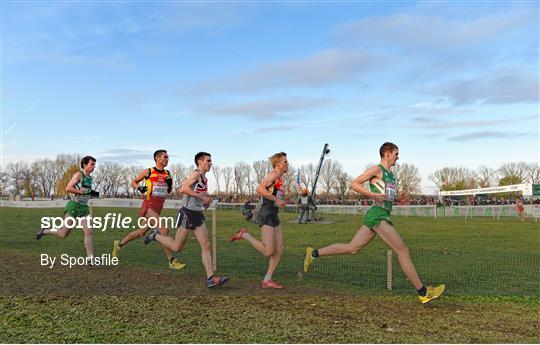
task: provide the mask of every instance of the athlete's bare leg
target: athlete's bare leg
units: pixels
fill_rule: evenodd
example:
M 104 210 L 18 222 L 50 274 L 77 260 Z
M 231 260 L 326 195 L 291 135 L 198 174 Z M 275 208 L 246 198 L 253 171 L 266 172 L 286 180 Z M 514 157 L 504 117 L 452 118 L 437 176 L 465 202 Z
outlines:
M 280 226 L 273 228 L 274 236 L 274 253 L 270 257 L 268 269 L 266 275 L 267 277 L 271 277 L 275 271 L 280 261 L 283 252 L 284 246 L 283 234 L 282 230 Z
M 201 257 L 206 273 L 207 278 L 212 276 L 214 274 L 212 260 L 212 253 L 210 247 L 210 243 L 208 239 L 208 230 L 205 222 L 202 225 L 196 228 L 193 232 L 200 246 L 201 250 Z
M 93 230 L 88 223 L 88 219 L 86 218 L 82 220 L 81 224 L 83 229 L 84 237 L 84 246 L 86 251 L 87 257 L 89 257 L 93 256 L 94 251 L 93 240 Z
M 274 228 L 270 226 L 264 225 L 261 228 L 261 241 L 255 238 L 250 234 L 246 234 L 244 238 L 246 240 L 258 251 L 263 255 L 269 257 L 274 256 L 275 248 L 275 239 Z
M 387 222 L 383 220 L 380 225 L 374 228 L 377 233 L 388 246 L 397 256 L 402 270 L 416 290 L 420 289 L 423 285 L 418 275 L 415 267 L 410 256 L 410 251 L 400 236 L 394 228 L 394 227 Z
M 145 236 L 149 228 L 148 224 L 154 224 L 161 225 L 159 222 L 160 216 L 157 212 L 150 208 L 149 207 L 146 214 L 144 217 L 146 220 L 144 226 L 138 229 L 131 232 L 122 239 L 119 243 L 120 248 L 132 241 Z M 164 254 L 168 260 L 172 258 L 172 253 L 169 248 L 164 246 Z M 168 234 L 168 230 L 164 225 L 159 227 L 160 234 L 167 236 Z
M 43 234 L 48 235 L 54 235 L 63 238 L 68 237 L 72 229 L 65 226 L 66 221 L 65 223 L 64 221 L 64 225 L 62 228 L 58 229 L 47 229 L 43 230 Z M 64 220 L 71 217 L 67 212 L 64 217 Z
M 179 227 L 176 232 L 175 239 L 165 234 L 156 234 L 155 239 L 163 245 L 163 247 L 174 252 L 178 252 L 184 249 L 186 243 L 189 235 L 189 230 L 185 229 L 186 228 Z
M 333 244 L 329 246 L 322 248 L 318 249 L 319 256 L 337 255 L 341 255 L 346 254 L 355 255 L 357 252 L 371 241 L 376 234 L 365 225 L 358 230 L 356 234 L 353 238 L 350 243 L 346 244 L 340 243 Z

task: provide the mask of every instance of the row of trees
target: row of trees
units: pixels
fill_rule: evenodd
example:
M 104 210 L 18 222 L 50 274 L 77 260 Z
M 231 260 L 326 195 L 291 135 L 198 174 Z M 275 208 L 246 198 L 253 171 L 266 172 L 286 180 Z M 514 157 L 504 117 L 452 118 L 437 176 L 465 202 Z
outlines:
M 79 169 L 80 156 L 74 155 L 59 155 L 55 160 L 43 159 L 29 163 L 20 161 L 8 164 L 5 170 L 0 171 L 0 190 L 2 195 L 9 194 L 30 196 L 35 195 L 46 197 L 65 195 L 65 188 L 70 179 Z M 216 182 L 215 190 L 219 194 L 254 195 L 258 184 L 271 169 L 270 162 L 261 160 L 251 163 L 239 162 L 232 166 L 225 167 L 213 166 L 211 172 Z M 93 174 L 94 188 L 105 195 L 117 195 L 135 192 L 130 185 L 133 178 L 146 168 L 134 165 L 126 166 L 119 162 L 98 162 L 96 169 Z M 346 195 L 350 178 L 343 170 L 343 166 L 339 162 L 327 160 L 321 170 L 318 193 Z M 291 167 L 288 173 L 283 176 L 286 193 L 291 195 L 297 193 L 297 174 L 299 174 L 301 188 L 309 188 L 313 183 L 316 168 L 312 163 L 298 168 Z M 184 178 L 194 169 L 194 165 L 186 166 L 180 163 L 176 163 L 167 167 L 173 178 L 174 185 L 179 186 Z
M 269 162 L 264 160 L 252 162 L 251 165 L 244 162 L 238 162 L 232 167 L 226 167 L 222 168 L 216 165 L 212 166 L 212 173 L 217 184 L 216 189 L 218 193 L 222 192 L 226 194 L 232 193 L 253 195 L 257 186 L 267 173 L 271 171 L 271 166 Z M 341 163 L 331 160 L 326 160 L 322 167 L 319 178 L 317 193 L 344 195 L 347 193 L 350 177 L 343 169 Z M 313 164 L 306 164 L 297 168 L 290 166 L 288 171 L 283 177 L 286 194 L 291 195 L 296 194 L 299 188 L 309 188 L 313 185 L 316 171 L 316 166 Z
M 445 191 L 501 186 L 525 183 L 529 183 L 540 184 L 540 167 L 538 163 L 515 162 L 503 164 L 497 169 L 481 166 L 474 170 L 461 167 L 447 167 L 437 170 L 429 177 L 436 185 L 440 190 Z
M 31 196 L 32 195 L 47 197 L 64 195 L 65 187 L 74 173 L 78 171 L 81 157 L 77 155 L 62 154 L 53 159 L 41 159 L 30 163 L 21 161 L 9 163 L 4 170 L 0 170 L 0 191 L 2 195 L 10 194 Z M 540 183 L 540 168 L 538 163 L 517 162 L 504 164 L 497 169 L 481 166 L 475 170 L 459 167 L 447 167 L 437 170 L 429 177 L 439 189 L 444 191 L 524 183 Z M 216 182 L 215 189 L 218 194 L 254 195 L 256 186 L 271 169 L 270 162 L 262 160 L 251 163 L 238 162 L 233 166 L 222 167 L 214 165 L 211 172 Z M 125 166 L 119 162 L 99 162 L 93 176 L 95 189 L 106 195 L 115 196 L 135 192 L 130 185 L 133 178 L 146 167 L 135 165 Z M 342 164 L 335 160 L 327 159 L 322 166 L 318 182 L 317 195 L 346 197 L 350 194 L 349 183 L 352 177 L 344 171 Z M 311 189 L 316 171 L 316 164 L 307 164 L 296 167 L 290 166 L 289 172 L 283 177 L 287 195 L 296 195 L 298 187 Z M 394 166 L 394 172 L 398 181 L 398 193 L 407 193 L 411 195 L 421 195 L 421 178 L 418 168 L 412 164 L 406 163 Z M 180 163 L 169 165 L 175 186 L 179 186 L 182 180 L 194 169 L 194 165 L 186 166 Z

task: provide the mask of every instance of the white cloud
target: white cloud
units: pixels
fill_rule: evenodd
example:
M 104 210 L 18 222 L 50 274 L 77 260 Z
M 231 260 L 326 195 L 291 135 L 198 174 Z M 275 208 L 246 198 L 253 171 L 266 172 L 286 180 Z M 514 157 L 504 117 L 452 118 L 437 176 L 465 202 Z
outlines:
M 190 87 L 185 90 L 187 94 L 203 94 L 221 92 L 248 92 L 259 91 L 272 88 L 289 87 L 313 87 L 322 86 L 354 80 L 363 74 L 371 72 L 381 61 L 373 55 L 363 53 L 348 51 L 326 50 L 304 58 L 284 60 L 267 64 L 246 72 L 216 80 L 209 80 Z
M 149 151 L 140 150 L 132 149 L 107 149 L 103 151 L 96 154 L 96 158 L 101 162 L 108 161 L 112 161 L 119 162 L 127 164 L 132 163 L 138 163 L 142 161 L 147 161 L 152 160 L 153 152 Z
M 490 131 L 478 131 L 480 132 L 475 132 L 454 136 L 448 138 L 448 141 L 469 141 L 483 139 L 502 139 L 506 138 L 527 137 L 534 137 L 534 136 L 538 137 L 538 134 L 526 132 L 512 132 Z
M 247 16 L 244 12 L 248 7 L 232 3 L 223 4 L 215 3 L 195 3 L 186 2 L 170 4 L 162 11 L 153 16 L 156 22 L 157 27 L 166 31 L 185 31 L 197 29 L 216 29 L 223 30 L 223 29 L 237 26 L 243 23 L 247 20 Z
M 448 19 L 439 14 L 438 16 L 415 13 L 402 13 L 393 15 L 377 17 L 369 17 L 365 19 L 339 24 L 335 31 L 336 36 L 349 42 L 370 43 L 379 43 L 387 47 L 390 42 L 392 47 L 404 47 L 419 50 L 447 50 L 456 47 L 462 49 L 463 45 L 474 45 L 478 43 L 486 44 L 486 40 L 498 38 L 524 26 L 537 23 L 538 17 L 536 5 L 520 9 L 512 10 L 493 15 L 487 15 L 471 20 L 458 17 Z
M 232 135 L 244 135 L 256 133 L 273 133 L 277 132 L 279 133 L 293 130 L 299 127 L 298 125 L 283 125 L 281 126 L 274 126 L 260 127 L 252 129 L 246 129 L 233 132 Z
M 327 106 L 332 103 L 331 100 L 323 98 L 313 98 L 289 97 L 287 98 L 250 101 L 235 104 L 227 103 L 217 103 L 195 107 L 195 112 L 214 115 L 237 116 L 258 119 L 266 119 L 278 117 L 288 113 Z
M 479 127 L 494 126 L 506 124 L 511 124 L 522 121 L 538 119 L 538 116 L 512 117 L 508 117 L 503 119 L 483 120 L 449 121 L 443 121 L 433 118 L 426 117 L 420 116 L 421 117 L 416 117 L 411 120 L 417 128 L 418 127 L 435 129 L 456 128 L 464 128 Z
M 489 103 L 494 104 L 507 103 L 536 102 L 540 100 L 538 71 L 517 67 L 499 69 L 490 71 L 472 77 L 449 81 L 434 85 L 422 88 L 424 92 L 430 93 L 449 98 L 456 105 L 461 105 L 478 103 L 483 104 Z

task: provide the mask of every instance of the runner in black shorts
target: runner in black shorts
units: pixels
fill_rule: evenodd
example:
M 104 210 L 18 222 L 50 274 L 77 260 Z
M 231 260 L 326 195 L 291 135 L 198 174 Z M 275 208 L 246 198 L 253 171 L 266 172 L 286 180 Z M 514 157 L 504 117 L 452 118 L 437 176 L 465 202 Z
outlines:
M 174 239 L 166 235 L 162 235 L 157 231 L 152 231 L 145 239 L 145 244 L 155 241 L 159 241 L 164 246 L 169 248 L 175 252 L 178 252 L 183 249 L 188 238 L 189 231 L 192 230 L 201 248 L 202 261 L 206 271 L 208 287 L 214 287 L 225 283 L 230 279 L 226 277 L 221 277 L 214 274 L 212 262 L 212 255 L 208 238 L 208 233 L 203 212 L 213 201 L 207 192 L 207 187 L 208 181 L 205 175 L 210 169 L 212 165 L 211 154 L 204 152 L 200 152 L 195 155 L 195 163 L 198 167 L 182 182 L 180 192 L 184 194 L 182 202 L 183 206 L 180 208 L 177 219 L 177 231 Z
M 181 228 L 189 230 L 194 230 L 205 223 L 206 219 L 202 211 L 194 211 L 184 206 L 182 206 L 177 215 L 176 228 Z
M 262 254 L 270 258 L 267 272 L 261 284 L 262 288 L 282 289 L 284 285 L 272 280 L 272 276 L 278 265 L 282 255 L 283 249 L 283 233 L 280 224 L 278 213 L 279 209 L 285 206 L 282 177 L 288 170 L 288 163 L 286 153 L 280 152 L 273 155 L 270 159 L 273 169 L 262 181 L 258 186 L 256 191 L 261 197 L 261 207 L 257 215 L 257 221 L 261 229 L 262 236 L 261 240 L 257 240 L 247 232 L 247 228 L 244 227 L 230 237 L 229 242 L 234 242 L 243 239 L 247 240 L 252 246 Z

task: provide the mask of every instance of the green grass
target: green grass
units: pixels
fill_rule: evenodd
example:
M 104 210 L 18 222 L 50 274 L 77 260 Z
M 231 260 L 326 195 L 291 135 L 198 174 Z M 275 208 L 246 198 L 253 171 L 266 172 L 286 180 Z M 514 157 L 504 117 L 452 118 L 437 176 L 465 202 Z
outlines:
M 0 322 L 0 327 L 5 331 L 0 338 L 3 342 L 22 342 L 133 343 L 360 343 L 468 343 L 536 343 L 540 340 L 537 323 L 530 315 L 539 309 L 505 302 L 479 304 L 456 300 L 442 302 L 437 308 L 424 308 L 403 297 L 381 298 L 376 299 L 359 296 L 287 296 L 287 299 L 259 295 L 237 296 L 224 295 L 211 298 L 190 295 L 179 297 L 170 295 L 159 298 L 143 296 L 136 299 L 136 304 L 132 299 L 100 295 L 86 298 L 76 297 L 48 300 L 17 297 L 0 301 L 0 308 L 8 311 Z M 20 325 L 32 325 L 32 332 L 26 327 Z
M 417 269 L 426 284 L 447 283 L 449 294 L 492 295 L 521 295 L 540 296 L 540 271 L 538 267 L 540 260 L 540 234 L 537 223 L 530 222 L 520 223 L 513 219 L 475 218 L 471 219 L 449 218 L 395 217 L 394 224 L 410 249 Z M 379 292 L 386 288 L 386 258 L 387 246 L 377 237 L 354 257 L 348 255 L 322 258 L 316 261 L 308 274 L 301 279 L 298 275 L 302 264 L 305 245 L 320 247 L 337 242 L 348 243 L 362 222 L 362 217 L 327 215 L 327 219 L 337 223 L 325 225 L 300 225 L 286 222 L 295 219 L 296 215 L 291 213 L 281 213 L 282 223 L 284 231 L 286 250 L 275 277 L 287 283 L 309 284 L 318 287 Z M 61 214 L 61 209 L 27 209 L 1 208 L 0 213 L 4 235 L 0 249 L 33 255 L 44 253 L 57 256 L 64 252 L 73 255 L 84 255 L 81 230 L 75 232 L 65 240 L 49 236 L 38 242 L 33 239 L 34 232 L 39 228 L 40 217 Z M 267 259 L 263 257 L 244 240 L 231 245 L 227 241 L 228 236 L 243 224 L 239 211 L 219 211 L 217 218 L 218 271 L 237 277 L 254 278 L 263 276 L 267 265 Z M 142 267 L 161 270 L 167 269 L 161 247 L 155 243 L 146 246 L 140 241 L 134 241 L 124 248 L 120 258 L 122 266 Z M 110 253 L 113 239 L 119 239 L 131 230 L 113 229 L 102 232 L 96 230 L 94 236 L 96 254 Z M 191 237 L 186 249 L 177 257 L 188 264 L 186 271 L 203 274 L 198 245 Z M 410 293 L 411 289 L 394 255 L 393 267 L 394 293 Z M 95 216 L 102 216 L 107 212 L 120 213 L 125 216 L 137 217 L 137 209 L 116 209 L 94 208 Z M 250 225 L 250 230 L 257 238 L 261 233 L 255 225 Z M 175 210 L 165 210 L 164 216 L 175 216 Z
M 146 246 L 140 241 L 132 242 L 122 251 L 119 267 L 69 269 L 65 267 L 45 268 L 39 265 L 40 253 L 84 255 L 81 231 L 75 230 L 66 240 L 48 236 L 39 241 L 33 240 L 42 216 L 60 216 L 62 209 L 30 209 L 0 208 L 1 244 L 0 308 L 5 317 L 0 318 L 0 342 L 180 342 L 290 343 L 295 342 L 326 343 L 393 342 L 426 343 L 539 343 L 540 317 L 539 260 L 540 236 L 537 223 L 519 223 L 513 219 L 411 218 L 395 217 L 395 226 L 410 248 L 419 273 L 427 284 L 445 283 L 448 287 L 442 298 L 424 306 L 417 302 L 413 291 L 394 260 L 394 291 L 386 291 L 386 247 L 378 237 L 356 255 L 324 258 L 316 261 L 308 275 L 302 278 L 298 276 L 305 245 L 323 246 L 336 242 L 348 242 L 362 222 L 362 217 L 326 215 L 337 222 L 329 225 L 300 225 L 286 222 L 295 219 L 295 214 L 282 214 L 286 251 L 275 278 L 287 284 L 284 291 L 259 290 L 258 285 L 268 261 L 242 240 L 230 246 L 226 240 L 242 223 L 239 212 L 223 211 L 218 212 L 218 272 L 232 276 L 231 282 L 221 289 L 209 290 L 204 287 L 200 251 L 195 240 L 190 238 L 187 248 L 177 256 L 188 265 L 183 271 L 169 271 L 159 245 L 155 243 Z M 113 240 L 123 237 L 129 230 L 112 229 L 94 234 L 96 254 L 111 252 Z M 94 214 L 103 216 L 108 211 L 136 218 L 137 209 L 114 209 L 94 208 Z M 165 210 L 164 216 L 175 216 L 175 210 Z M 258 237 L 258 229 L 252 224 L 249 229 Z

